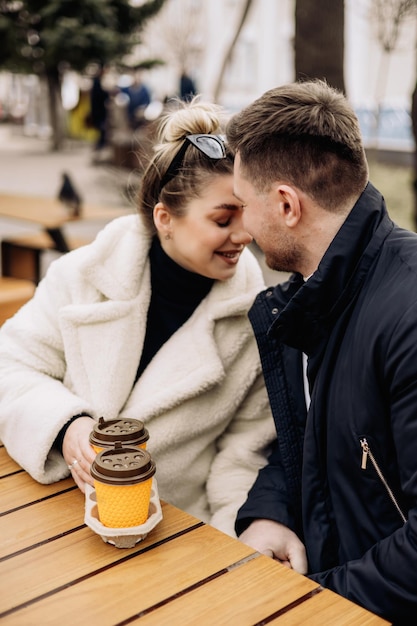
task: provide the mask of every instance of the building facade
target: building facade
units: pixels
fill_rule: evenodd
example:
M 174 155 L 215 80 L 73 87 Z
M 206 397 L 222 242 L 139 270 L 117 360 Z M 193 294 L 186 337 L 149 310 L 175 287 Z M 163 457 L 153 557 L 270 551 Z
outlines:
M 184 66 L 190 72 L 204 98 L 215 99 L 232 111 L 237 110 L 274 86 L 294 80 L 294 56 L 295 0 L 254 0 L 235 44 L 233 54 L 226 65 L 220 87 L 219 83 L 225 58 L 236 33 L 246 0 L 169 0 L 163 10 L 151 23 L 145 34 L 144 44 L 139 53 L 159 57 L 166 61 L 166 65 L 150 73 L 149 78 L 156 98 L 162 98 L 177 93 L 178 76 Z M 409 112 L 412 92 L 416 83 L 416 15 L 411 13 L 402 18 L 392 52 L 384 53 L 382 35 L 388 40 L 394 26 L 393 15 L 385 14 L 384 19 L 377 13 L 375 0 L 345 0 L 345 82 L 348 97 L 357 110 L 366 135 L 371 135 L 376 110 L 383 111 L 380 123 L 388 141 L 402 140 L 409 146 L 411 134 Z M 395 2 L 386 2 L 386 6 L 400 5 Z
M 149 22 L 142 36 L 143 43 L 126 61 L 132 65 L 150 58 L 161 59 L 163 64 L 147 72 L 145 78 L 155 100 L 160 101 L 178 94 L 181 71 L 190 74 L 203 98 L 217 101 L 233 112 L 244 106 L 272 87 L 294 80 L 295 0 L 253 0 L 243 26 L 239 29 L 243 9 L 248 0 L 167 0 L 161 12 Z M 381 0 L 345 0 L 345 80 L 347 95 L 358 112 L 366 137 L 371 136 L 376 112 L 382 114 L 379 122 L 388 141 L 410 143 L 411 129 L 409 113 L 412 93 L 416 82 L 416 16 L 411 14 L 403 17 L 393 51 L 388 54 L 384 52 L 379 31 L 387 38 L 395 23 L 391 15 L 385 15 L 385 25 L 376 12 L 375 5 L 385 5 Z M 2 79 L 0 74 L 0 105 L 14 97 L 18 109 L 27 106 L 27 124 L 35 133 L 37 122 L 45 130 L 48 121 L 39 119 L 36 107 L 31 101 L 37 89 L 32 80 Z M 392 0 L 385 2 L 386 7 L 399 5 L 401 0 Z M 229 55 L 233 43 L 233 53 Z

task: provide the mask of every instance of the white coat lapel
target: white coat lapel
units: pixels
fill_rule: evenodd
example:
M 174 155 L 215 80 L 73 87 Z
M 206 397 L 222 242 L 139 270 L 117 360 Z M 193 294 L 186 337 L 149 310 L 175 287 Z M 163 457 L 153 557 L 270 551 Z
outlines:
M 71 374 L 71 381 L 67 381 L 77 394 L 89 401 L 98 413 L 108 418 L 116 416 L 125 402 L 132 388 L 139 361 L 143 343 L 146 323 L 147 303 L 139 296 L 129 301 L 111 301 L 90 305 L 70 305 L 62 311 L 61 322 L 68 369 Z
M 127 404 L 123 411 L 128 413 L 130 406 L 140 407 L 141 416 L 145 419 L 169 409 L 202 392 L 209 389 L 224 378 L 225 371 L 212 334 L 207 328 L 208 320 L 204 321 L 201 315 L 194 313 L 194 320 L 190 320 L 173 335 L 162 347 L 145 370 L 137 383 Z M 205 326 L 204 331 L 200 326 Z
M 144 231 L 136 215 L 116 219 L 100 232 L 89 253 L 85 258 L 81 267 L 81 272 L 89 288 L 93 289 L 96 303 L 91 303 L 91 296 L 87 291 L 86 304 L 70 305 L 61 310 L 61 324 L 70 380 L 68 384 L 79 395 L 89 401 L 98 413 L 108 419 L 118 415 L 132 388 L 140 358 L 145 334 L 147 313 L 150 299 L 150 269 L 148 259 L 148 252 L 152 237 Z
M 143 419 L 148 419 L 208 390 L 225 379 L 227 367 L 238 355 L 244 342 L 252 337 L 252 329 L 246 317 L 249 306 L 254 298 L 255 289 L 262 285 L 261 271 L 249 252 L 245 251 L 249 257 L 244 268 L 239 267 L 234 277 L 228 281 L 215 283 L 211 291 L 199 306 L 191 317 L 162 347 L 148 366 L 137 383 L 123 410 L 126 414 L 133 414 L 138 408 Z M 246 267 L 250 262 L 252 266 L 249 273 Z

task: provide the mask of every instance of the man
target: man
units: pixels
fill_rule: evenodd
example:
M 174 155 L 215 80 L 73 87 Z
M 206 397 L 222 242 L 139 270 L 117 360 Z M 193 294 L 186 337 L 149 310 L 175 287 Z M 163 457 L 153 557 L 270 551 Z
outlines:
M 228 140 L 235 153 L 235 194 L 244 206 L 244 225 L 265 253 L 266 262 L 272 269 L 295 272 L 288 282 L 259 294 L 250 313 L 263 365 L 264 376 L 277 429 L 277 444 L 238 515 L 236 528 L 241 540 L 396 624 L 415 623 L 417 611 L 417 235 L 399 228 L 390 220 L 381 194 L 368 182 L 368 169 L 357 118 L 344 96 L 320 80 L 279 87 L 268 92 L 231 119 L 227 130 Z
M 187 102 L 192 100 L 193 97 L 198 93 L 195 85 L 193 80 L 189 74 L 187 74 L 185 70 L 183 70 L 180 77 L 180 99 Z
M 130 127 L 135 130 L 145 122 L 144 111 L 151 101 L 151 94 L 147 86 L 143 80 L 143 76 L 141 70 L 136 70 L 134 74 L 132 83 L 127 87 L 120 90 L 125 93 L 126 93 L 129 99 L 127 106 L 127 114 Z
M 104 87 L 102 83 L 106 72 L 106 66 L 99 64 L 96 75 L 94 77 L 90 94 L 91 120 L 91 124 L 98 132 L 98 137 L 94 149 L 95 151 L 99 151 L 107 146 L 107 139 L 108 107 L 110 98 L 109 93 Z

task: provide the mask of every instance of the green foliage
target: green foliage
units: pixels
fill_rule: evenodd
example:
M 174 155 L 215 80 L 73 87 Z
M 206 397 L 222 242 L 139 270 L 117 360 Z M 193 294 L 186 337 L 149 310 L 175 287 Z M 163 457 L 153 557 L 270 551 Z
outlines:
M 370 180 L 384 196 L 390 216 L 398 225 L 409 230 L 415 230 L 413 219 L 414 198 L 412 181 L 413 179 L 413 170 L 411 165 L 402 165 L 389 162 L 383 162 L 375 155 L 368 157 L 370 176 Z
M 70 67 L 75 70 L 81 71 L 92 61 L 106 62 L 119 60 L 140 42 L 140 32 L 147 20 L 158 12 L 166 0 L 149 0 L 140 6 L 132 6 L 128 0 L 0 0 L 0 67 L 14 71 L 32 72 L 40 74 L 54 73 L 61 67 Z

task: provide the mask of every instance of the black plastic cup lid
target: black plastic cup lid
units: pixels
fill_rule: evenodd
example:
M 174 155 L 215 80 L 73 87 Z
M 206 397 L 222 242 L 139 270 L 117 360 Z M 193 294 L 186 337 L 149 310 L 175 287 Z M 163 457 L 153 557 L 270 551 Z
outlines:
M 105 450 L 99 453 L 93 462 L 90 471 L 93 478 L 103 483 L 117 485 L 130 485 L 145 481 L 152 477 L 155 473 L 156 467 L 150 455 L 146 450 L 127 447 L 125 448 L 120 441 L 115 443 L 114 448 Z
M 95 425 L 90 435 L 90 443 L 100 447 L 112 445 L 117 441 L 121 441 L 124 445 L 138 445 L 145 442 L 149 439 L 149 434 L 143 423 L 139 420 L 128 418 L 120 418 L 106 421 L 102 416 Z

